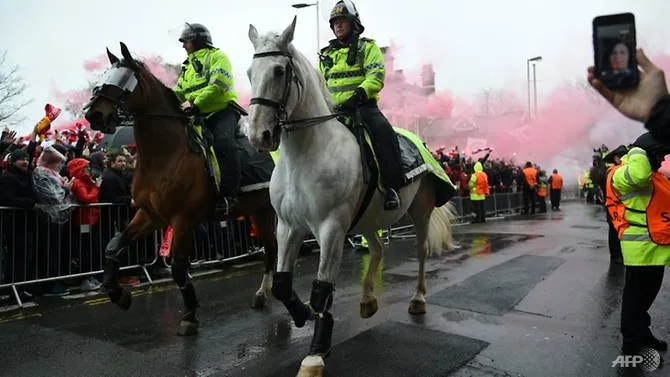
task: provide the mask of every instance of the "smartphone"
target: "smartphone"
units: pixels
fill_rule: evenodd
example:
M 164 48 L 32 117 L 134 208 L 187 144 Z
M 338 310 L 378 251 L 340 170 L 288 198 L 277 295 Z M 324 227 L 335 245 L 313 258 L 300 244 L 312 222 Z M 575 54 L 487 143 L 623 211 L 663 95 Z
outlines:
M 593 36 L 595 76 L 610 89 L 635 87 L 639 81 L 639 72 L 636 57 L 636 35 L 635 18 L 632 13 L 620 13 L 622 14 L 603 15 L 593 18 Z

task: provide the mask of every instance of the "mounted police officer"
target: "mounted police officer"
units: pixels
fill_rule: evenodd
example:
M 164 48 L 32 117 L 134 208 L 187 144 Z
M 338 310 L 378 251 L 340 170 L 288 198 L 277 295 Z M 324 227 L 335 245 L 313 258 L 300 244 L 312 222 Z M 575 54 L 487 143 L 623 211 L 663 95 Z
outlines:
M 205 26 L 196 23 L 190 24 L 186 23 L 179 39 L 188 55 L 182 66 L 182 70 L 174 91 L 182 104 L 182 108 L 187 115 L 202 117 L 204 123 L 214 134 L 214 149 L 222 172 L 221 187 L 221 194 L 216 207 L 224 210 L 224 215 L 232 214 L 236 207 L 241 175 L 240 170 L 240 152 L 235 141 L 235 137 L 238 130 L 238 122 L 243 110 L 236 102 L 238 98 L 234 85 L 231 63 L 226 54 L 213 45 L 210 32 Z
M 381 178 L 384 189 L 384 210 L 393 210 L 399 207 L 400 201 L 397 191 L 404 181 L 398 139 L 391 125 L 378 108 L 379 94 L 384 85 L 385 72 L 384 57 L 380 49 L 373 40 L 359 37 L 365 31 L 354 4 L 347 0 L 337 2 L 331 12 L 329 21 L 336 38 L 330 41 L 329 45 L 321 50 L 320 60 L 320 70 L 324 75 L 327 86 L 339 111 L 348 111 L 353 112 L 359 109 L 363 123 L 370 131 L 375 152 L 380 162 Z

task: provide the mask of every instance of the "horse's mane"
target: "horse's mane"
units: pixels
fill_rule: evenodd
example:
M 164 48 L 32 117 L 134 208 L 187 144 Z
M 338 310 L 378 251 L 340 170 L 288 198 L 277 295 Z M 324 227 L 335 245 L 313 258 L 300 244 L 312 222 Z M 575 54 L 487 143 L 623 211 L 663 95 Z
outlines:
M 150 70 L 144 63 L 138 60 L 134 60 L 136 64 L 146 72 L 146 75 L 142 74 L 139 75 L 141 81 L 144 81 L 146 85 L 150 78 L 152 84 L 154 84 L 168 101 L 170 106 L 174 107 L 174 110 L 180 112 L 181 104 L 174 91 L 161 82 Z M 147 96 L 150 94 L 146 91 L 142 91 L 144 95 Z M 143 99 L 148 100 L 148 97 Z
M 330 111 L 330 112 L 334 112 L 335 105 L 329 92 L 327 88 L 325 79 L 321 73 L 318 69 L 313 67 L 307 60 L 305 56 L 290 43 L 288 47 L 288 53 L 300 62 L 303 66 L 308 67 L 310 71 L 304 73 L 310 73 L 316 76 L 316 80 L 315 85 L 319 88 L 322 95 Z M 299 67 L 300 73 L 303 73 L 302 66 Z M 306 77 L 302 77 L 304 82 Z

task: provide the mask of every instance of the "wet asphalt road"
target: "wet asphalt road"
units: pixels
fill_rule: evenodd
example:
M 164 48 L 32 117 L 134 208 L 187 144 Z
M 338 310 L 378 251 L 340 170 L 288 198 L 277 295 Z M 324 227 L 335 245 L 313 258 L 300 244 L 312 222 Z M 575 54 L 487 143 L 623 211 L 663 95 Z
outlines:
M 462 248 L 457 252 L 428 260 L 428 314 L 414 319 L 406 311 L 414 290 L 416 267 L 413 240 L 393 240 L 384 260 L 383 287 L 378 287 L 380 310 L 371 320 L 358 318 L 362 273 L 367 254 L 346 250 L 333 311 L 336 323 L 332 354 L 326 361 L 326 377 L 383 376 L 474 376 L 620 376 L 623 370 L 611 366 L 619 352 L 620 338 L 618 330 L 623 269 L 610 266 L 606 240 L 607 228 L 601 208 L 566 202 L 561 212 L 456 227 L 456 237 Z M 182 301 L 172 284 L 137 288 L 131 310 L 124 313 L 99 295 L 71 301 L 61 298 L 41 299 L 34 308 L 0 312 L 0 376 L 252 376 L 293 377 L 311 339 L 312 324 L 296 329 L 281 304 L 272 300 L 264 311 L 249 310 L 249 303 L 260 282 L 261 265 L 252 263 L 196 280 L 200 301 L 200 335 L 186 339 L 175 336 Z M 659 338 L 670 339 L 670 284 L 667 279 L 652 309 L 653 330 Z M 299 259 L 294 287 L 306 301 L 319 258 L 316 253 Z M 648 376 L 670 376 L 668 366 Z

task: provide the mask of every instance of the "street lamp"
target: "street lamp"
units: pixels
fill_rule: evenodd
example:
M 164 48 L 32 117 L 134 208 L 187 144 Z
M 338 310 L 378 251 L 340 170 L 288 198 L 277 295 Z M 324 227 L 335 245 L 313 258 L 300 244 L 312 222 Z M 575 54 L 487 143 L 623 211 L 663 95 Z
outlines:
M 300 3 L 292 4 L 292 7 L 296 9 L 307 8 L 307 7 L 316 6 L 316 19 L 317 39 L 317 64 L 318 62 L 318 55 L 320 51 L 320 25 L 319 27 L 320 22 L 319 17 L 320 19 L 319 6 L 319 1 L 317 1 L 313 3 Z
M 535 93 L 535 116 L 537 112 L 536 84 L 535 67 L 535 63 L 542 60 L 542 56 L 537 56 L 532 58 L 527 59 L 527 99 L 528 117 L 530 118 L 531 113 L 530 92 L 530 62 L 533 62 L 533 81 Z

